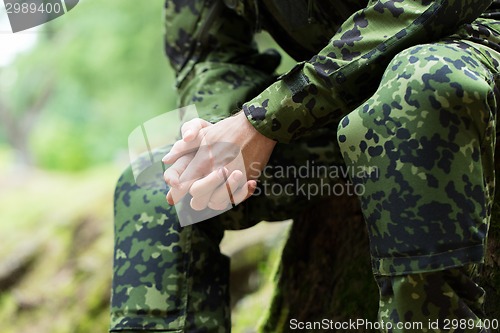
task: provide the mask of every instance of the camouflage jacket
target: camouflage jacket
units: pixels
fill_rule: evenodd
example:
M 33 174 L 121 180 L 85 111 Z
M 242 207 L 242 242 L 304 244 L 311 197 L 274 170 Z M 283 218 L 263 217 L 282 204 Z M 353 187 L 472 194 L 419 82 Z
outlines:
M 387 65 L 395 54 L 413 45 L 435 41 L 451 35 L 460 27 L 471 30 L 464 38 L 478 42 L 475 31 L 478 26 L 485 27 L 497 35 L 500 29 L 496 22 L 500 0 L 430 0 L 284 0 L 166 0 L 165 51 L 176 73 L 180 105 L 196 104 L 201 117 L 214 122 L 226 117 L 242 108 L 253 125 L 266 136 L 280 142 L 289 142 L 327 124 L 337 121 L 373 94 Z M 269 31 L 274 38 L 298 63 L 288 72 L 276 78 L 274 72 L 279 63 L 279 55 L 274 51 L 259 52 L 254 42 L 254 34 L 261 29 Z M 470 25 L 480 17 L 480 25 Z

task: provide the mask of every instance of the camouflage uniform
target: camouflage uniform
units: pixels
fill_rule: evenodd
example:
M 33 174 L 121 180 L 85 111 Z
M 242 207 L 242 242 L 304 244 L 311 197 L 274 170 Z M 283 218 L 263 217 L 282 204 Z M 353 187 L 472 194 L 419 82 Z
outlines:
M 360 199 L 370 238 L 373 271 L 380 288 L 379 320 L 392 323 L 438 320 L 443 332 L 445 320 L 460 319 L 478 323 L 483 316 L 484 291 L 473 280 L 483 260 L 494 188 L 493 155 L 496 134 L 497 84 L 500 56 L 500 25 L 496 20 L 500 3 L 480 0 L 451 0 L 307 1 L 237 1 L 173 0 L 166 3 L 166 52 L 176 72 L 180 106 L 195 103 L 203 118 L 215 122 L 241 109 L 259 132 L 279 142 L 270 160 L 271 165 L 303 165 L 309 161 L 328 166 L 377 168 L 377 173 L 349 174 L 351 181 L 366 188 Z M 263 220 L 280 220 L 297 216 L 310 202 L 304 196 L 268 195 L 262 192 L 229 211 L 210 220 L 183 228 L 179 226 L 174 209 L 165 203 L 166 189 L 158 174 L 158 186 L 139 187 L 128 169 L 120 178 L 115 195 L 116 236 L 111 331 L 164 332 L 230 332 L 228 301 L 228 259 L 219 252 L 218 245 L 225 229 L 245 228 Z M 280 57 L 274 51 L 258 52 L 253 42 L 254 32 L 265 28 L 298 63 L 294 68 L 280 77 L 273 76 Z M 455 332 L 487 332 L 474 325 L 456 328 Z M 288 184 L 292 179 L 271 176 L 259 180 Z M 306 182 L 318 182 L 323 179 L 313 177 Z M 404 332 L 408 330 L 393 328 L 389 332 Z M 333 184 L 339 180 L 326 177 Z

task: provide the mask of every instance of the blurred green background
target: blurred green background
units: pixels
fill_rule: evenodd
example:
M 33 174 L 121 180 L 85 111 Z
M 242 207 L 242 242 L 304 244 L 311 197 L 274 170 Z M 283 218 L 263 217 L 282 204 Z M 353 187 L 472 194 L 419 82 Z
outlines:
M 34 30 L 13 34 L 3 29 L 0 33 L 0 53 L 4 56 L 0 69 L 0 318 L 3 333 L 103 332 L 107 331 L 113 245 L 112 202 L 114 183 L 128 163 L 127 138 L 133 129 L 145 121 L 175 108 L 176 97 L 172 73 L 163 54 L 162 0 L 149 1 L 115 0 L 84 0 L 74 9 L 65 15 Z M 272 226 L 264 224 L 252 230 L 230 235 L 224 240 L 224 251 L 233 257 L 233 292 L 235 332 L 252 332 L 272 292 L 268 278 L 273 272 L 273 262 L 279 255 L 279 245 L 287 229 L 287 224 Z M 31 40 L 30 47 L 8 60 L 4 54 L 13 54 L 14 48 L 22 40 Z M 0 22 L 2 27 L 9 26 L 4 8 L 0 6 Z M 263 47 L 272 43 L 268 37 L 260 36 Z M 288 68 L 293 62 L 288 58 L 280 69 Z

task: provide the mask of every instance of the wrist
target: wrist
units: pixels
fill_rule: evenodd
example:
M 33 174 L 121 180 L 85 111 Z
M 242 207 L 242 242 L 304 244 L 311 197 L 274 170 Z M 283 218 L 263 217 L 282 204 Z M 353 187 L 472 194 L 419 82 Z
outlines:
M 240 111 L 234 116 L 239 118 L 238 120 L 241 126 L 240 128 L 242 129 L 245 134 L 262 142 L 271 147 L 273 147 L 276 145 L 277 141 L 267 137 L 258 131 L 251 123 L 244 112 Z

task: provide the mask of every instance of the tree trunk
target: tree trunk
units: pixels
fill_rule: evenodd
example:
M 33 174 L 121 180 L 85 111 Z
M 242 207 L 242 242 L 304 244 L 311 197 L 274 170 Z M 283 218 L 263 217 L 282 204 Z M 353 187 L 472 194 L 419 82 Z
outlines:
M 368 238 L 357 197 L 346 197 L 327 199 L 311 209 L 298 221 L 294 222 L 282 255 L 282 260 L 275 279 L 276 283 L 273 301 L 264 325 L 263 332 L 290 332 L 290 320 L 295 319 L 299 321 L 320 321 L 326 318 L 337 321 L 345 321 L 359 319 L 375 321 L 378 307 L 378 290 L 372 275 L 369 254 Z M 486 260 L 479 282 L 487 292 L 486 306 L 487 318 L 500 319 L 500 196 L 497 190 L 492 216 Z M 498 162 L 496 167 L 498 176 L 500 169 Z
M 345 196 L 326 200 L 309 210 L 302 219 L 293 223 L 288 240 L 283 251 L 281 263 L 276 278 L 275 294 L 263 332 L 288 332 L 290 320 L 295 319 L 299 321 L 320 321 L 325 318 L 340 321 L 362 318 L 373 321 L 377 318 L 378 293 L 376 284 L 372 276 L 368 244 L 368 237 L 357 198 Z

